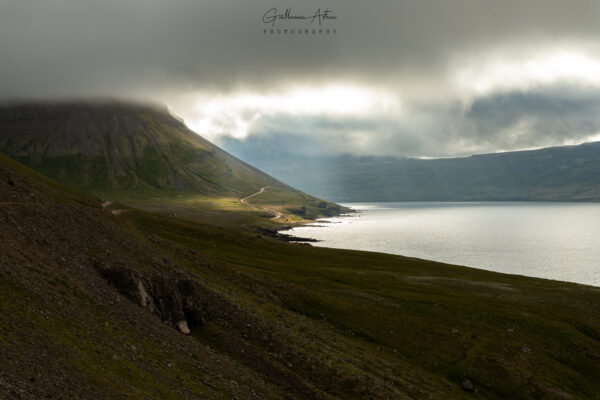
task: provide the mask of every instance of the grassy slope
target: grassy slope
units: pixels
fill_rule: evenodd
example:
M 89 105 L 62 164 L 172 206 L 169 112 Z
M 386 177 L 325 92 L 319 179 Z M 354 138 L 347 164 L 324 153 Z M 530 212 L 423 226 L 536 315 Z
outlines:
M 49 392 L 55 396 L 115 398 L 126 392 L 133 398 L 211 398 L 250 397 L 249 387 L 266 398 L 280 398 L 287 392 L 298 398 L 461 398 L 466 397 L 499 399 L 562 398 L 594 398 L 600 391 L 600 289 L 585 286 L 502 274 L 391 255 L 337 250 L 282 243 L 210 219 L 202 223 L 134 210 L 115 216 L 82 202 L 76 192 L 64 193 L 59 185 L 3 158 L 18 187 L 21 180 L 42 190 L 28 190 L 39 199 L 46 190 L 63 204 L 44 203 L 32 208 L 1 208 L 3 251 L 0 266 L 0 376 L 0 392 L 10 397 L 38 398 Z M 192 337 L 183 336 L 113 291 L 89 266 L 90 261 L 134 266 L 163 273 L 181 269 L 240 310 L 230 316 L 225 313 L 192 330 Z M 478 392 L 466 393 L 460 386 L 468 378 Z
M 278 228 L 284 225 L 308 222 L 317 218 L 335 215 L 349 211 L 348 208 L 326 201 L 286 187 L 276 186 L 269 186 L 264 192 L 250 198 L 246 204 L 242 204 L 239 197 L 182 196 L 177 198 L 137 200 L 129 199 L 124 200 L 128 205 L 145 210 L 202 222 L 209 220 L 213 223 L 223 226 L 235 226 L 250 229 L 260 226 L 266 228 Z M 276 210 L 283 214 L 283 218 L 273 219 L 274 214 L 271 210 Z
M 347 208 L 310 196 L 298 191 L 290 191 L 280 187 L 272 187 L 267 189 L 262 193 L 254 197 L 250 200 L 251 204 L 261 207 L 277 210 L 289 216 L 290 222 L 315 219 L 319 217 L 336 215 L 348 211 Z
M 49 197 L 61 203 L 76 203 L 88 205 L 94 207 L 100 207 L 100 199 L 92 195 L 86 194 L 63 185 L 54 180 L 36 172 L 30 169 L 10 158 L 0 153 L 0 164 L 15 172 L 30 185 L 36 188 Z
M 251 307 L 252 299 L 240 299 L 262 287 L 275 299 L 261 310 L 269 318 L 281 319 L 280 307 L 287 311 L 292 325 L 307 318 L 325 331 L 316 335 L 330 346 L 340 369 L 349 368 L 343 360 L 345 354 L 363 374 L 368 371 L 412 396 L 419 397 L 403 386 L 408 381 L 422 385 L 426 384 L 453 397 L 464 379 L 469 378 L 479 393 L 472 395 L 479 398 L 570 398 L 594 398 L 600 389 L 597 378 L 600 374 L 600 289 L 567 283 L 509 275 L 384 254 L 338 250 L 272 242 L 243 235 L 236 232 L 143 214 L 134 214 L 130 217 L 143 232 L 155 234 L 166 240 L 166 249 L 174 245 L 193 250 L 204 260 L 219 266 L 219 278 L 209 271 L 200 271 L 193 261 L 181 260 L 189 269 L 206 274 L 207 278 L 219 282 L 239 300 Z M 289 338 L 291 345 L 300 347 L 305 339 L 303 331 L 297 331 Z M 350 343 L 337 348 L 340 336 Z M 299 362 L 290 355 L 289 363 Z
M 253 398 L 247 388 L 252 388 L 267 398 L 281 398 L 281 392 L 250 369 L 189 337 L 184 336 L 121 295 L 104 280 L 95 269 L 96 264 L 124 265 L 158 273 L 171 267 L 165 265 L 164 254 L 151 246 L 147 238 L 125 231 L 117 225 L 108 211 L 103 211 L 96 199 L 69 189 L 5 157 L 0 157 L 0 399 L 76 398 L 112 399 L 117 398 L 147 399 L 214 398 Z

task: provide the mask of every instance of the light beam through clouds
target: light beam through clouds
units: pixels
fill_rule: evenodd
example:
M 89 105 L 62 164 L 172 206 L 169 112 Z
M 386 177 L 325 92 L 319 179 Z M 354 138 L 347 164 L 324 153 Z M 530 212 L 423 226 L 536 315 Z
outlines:
M 202 94 L 197 95 L 195 106 L 187 115 L 186 122 L 192 129 L 203 135 L 213 139 L 223 135 L 227 135 L 240 139 L 245 138 L 251 131 L 253 124 L 264 117 L 287 115 L 291 117 L 305 116 L 309 117 L 322 116 L 361 116 L 367 118 L 378 113 L 392 112 L 396 113 L 400 112 L 399 99 L 387 93 L 372 88 L 338 84 L 321 87 L 315 87 L 305 86 L 264 93 L 241 92 L 228 95 Z
M 600 60 L 592 54 L 568 45 L 542 51 L 514 53 L 496 50 L 487 55 L 464 57 L 464 63 L 451 63 L 444 79 L 438 82 L 440 95 L 426 103 L 419 95 L 412 99 L 409 94 L 401 99 L 400 87 L 377 88 L 349 83 L 321 87 L 301 86 L 261 92 L 243 91 L 226 94 L 197 94 L 194 108 L 183 115 L 191 128 L 212 140 L 227 143 L 229 137 L 243 141 L 253 135 L 277 141 L 279 150 L 286 152 L 306 151 L 312 144 L 314 153 L 323 153 L 323 146 L 354 154 L 393 155 L 420 157 L 458 156 L 479 153 L 529 149 L 555 145 L 567 145 L 597 140 L 600 136 L 600 117 L 596 107 L 600 104 Z M 298 146 L 297 137 L 305 137 L 304 146 Z

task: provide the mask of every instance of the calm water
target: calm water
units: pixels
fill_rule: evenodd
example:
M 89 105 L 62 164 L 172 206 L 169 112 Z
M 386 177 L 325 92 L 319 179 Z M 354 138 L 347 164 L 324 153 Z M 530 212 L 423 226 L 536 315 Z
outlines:
M 344 204 L 362 212 L 354 216 L 325 219 L 330 223 L 295 228 L 284 233 L 323 240 L 313 245 L 319 246 L 365 250 L 397 254 L 509 273 L 569 281 L 600 286 L 600 204 L 586 203 L 394 203 Z

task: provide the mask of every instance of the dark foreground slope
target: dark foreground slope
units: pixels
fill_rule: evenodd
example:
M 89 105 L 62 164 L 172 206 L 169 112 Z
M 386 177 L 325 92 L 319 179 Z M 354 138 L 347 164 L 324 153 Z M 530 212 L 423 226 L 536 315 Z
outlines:
M 79 195 L 2 157 L 0 164 L 0 398 L 152 398 L 383 399 L 478 398 L 483 399 L 594 398 L 600 391 L 600 291 L 593 287 L 507 275 L 384 254 L 334 250 L 279 242 L 254 234 L 129 209 L 116 215 L 102 208 L 94 197 Z
M 186 198 L 241 198 L 256 192 L 262 187 L 270 186 L 277 189 L 281 196 L 274 200 L 286 199 L 288 203 L 281 205 L 290 209 L 305 207 L 310 215 L 325 215 L 338 213 L 341 209 L 334 204 L 310 196 L 296 190 L 232 156 L 188 129 L 185 124 L 170 114 L 166 108 L 122 102 L 93 102 L 29 103 L 0 106 L 0 151 L 35 170 L 68 186 L 112 200 L 145 201 L 160 198 L 163 203 L 168 200 Z
M 97 199 L 63 191 L 62 187 L 1 157 L 0 171 L 0 399 L 79 398 L 99 399 L 132 398 L 229 398 L 233 395 L 251 399 L 250 387 L 268 397 L 276 397 L 279 392 L 251 370 L 174 329 L 172 320 L 180 319 L 172 287 L 175 274 L 164 255 L 116 224 L 102 209 Z M 155 305 L 155 312 L 147 312 L 136 302 L 123 296 L 107 279 L 121 273 L 120 285 L 139 270 L 148 278 L 146 303 Z M 186 276 L 178 274 L 179 281 L 186 281 Z
M 242 143 L 230 140 L 226 147 L 243 159 L 274 176 L 302 190 L 336 201 L 370 202 L 375 201 L 600 201 L 600 142 L 571 146 L 554 147 L 537 150 L 478 155 L 461 158 L 431 159 L 343 156 L 331 157 L 277 156 L 261 153 L 260 147 L 246 149 Z

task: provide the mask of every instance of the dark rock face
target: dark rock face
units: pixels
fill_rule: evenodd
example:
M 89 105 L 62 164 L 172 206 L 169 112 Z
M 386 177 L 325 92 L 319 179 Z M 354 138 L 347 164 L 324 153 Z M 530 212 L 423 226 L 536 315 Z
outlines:
M 474 388 L 472 382 L 468 379 L 464 379 L 461 385 L 464 390 L 468 392 L 473 392 L 474 390 Z
M 144 276 L 138 271 L 124 267 L 114 267 L 96 266 L 104 278 L 122 294 L 130 300 L 151 312 L 163 321 L 178 329 L 183 333 L 189 334 L 190 330 L 201 326 L 216 317 L 216 307 L 223 306 L 217 297 L 192 280 L 160 277 L 153 278 Z
M 287 234 L 280 233 L 276 230 L 273 230 L 264 228 L 258 228 L 258 232 L 265 236 L 272 237 L 284 242 L 318 242 L 319 240 L 312 238 L 307 238 L 295 236 Z M 285 226 L 278 228 L 281 230 L 289 229 L 292 226 Z
M 146 303 L 149 299 L 142 297 L 142 292 L 138 287 L 144 287 L 138 276 L 134 271 L 123 268 L 108 268 L 100 271 L 103 277 L 123 294 L 131 300 L 145 307 Z
M 152 301 L 147 307 L 162 320 L 176 327 L 178 323 L 185 320 L 185 315 L 183 312 L 183 303 L 181 294 L 178 290 L 177 283 L 175 280 L 166 278 L 159 278 L 146 283 L 149 287 Z

